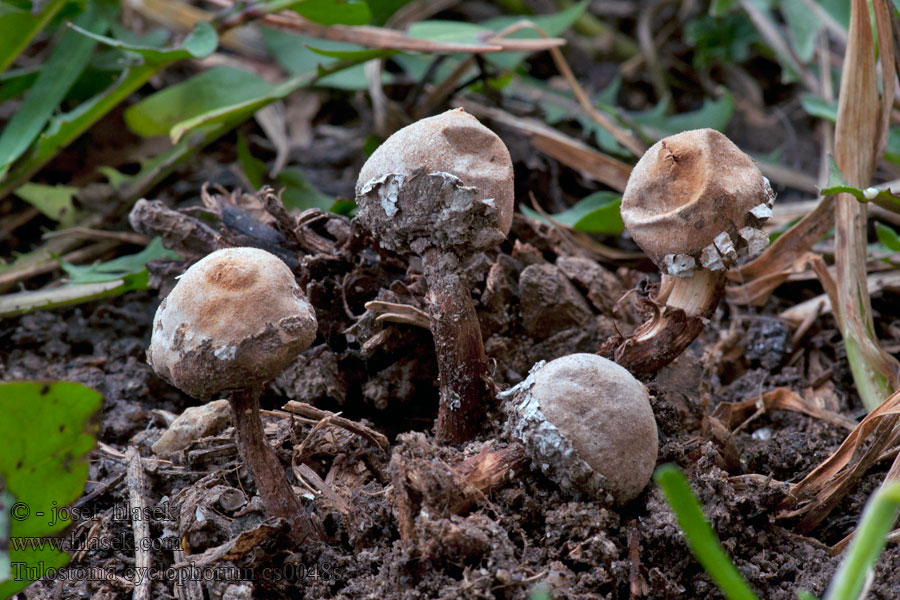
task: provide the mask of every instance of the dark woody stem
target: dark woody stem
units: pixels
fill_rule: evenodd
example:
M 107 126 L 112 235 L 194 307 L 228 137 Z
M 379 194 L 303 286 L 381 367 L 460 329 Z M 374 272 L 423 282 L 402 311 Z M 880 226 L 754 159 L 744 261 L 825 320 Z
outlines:
M 618 344 L 611 353 L 614 360 L 635 375 L 652 374 L 668 364 L 682 353 L 702 331 L 708 320 L 714 313 L 723 294 L 725 283 L 724 271 L 715 272 L 700 269 L 690 278 L 664 276 L 659 303 L 652 318 L 638 327 L 631 336 Z M 611 354 L 605 346 L 599 353 L 605 355 Z
M 455 254 L 429 248 L 422 256 L 424 273 L 429 287 L 431 326 L 438 364 L 440 383 L 440 403 L 436 432 L 438 440 L 445 443 L 458 443 L 470 440 L 482 422 L 491 398 L 486 358 L 479 324 L 468 284 Z
M 233 392 L 230 400 L 240 454 L 251 473 L 268 516 L 284 518 L 291 526 L 291 537 L 298 543 L 321 538 L 321 534 L 306 513 L 305 509 L 286 478 L 284 470 L 274 451 L 266 439 L 259 413 L 259 399 L 262 388 L 255 388 Z

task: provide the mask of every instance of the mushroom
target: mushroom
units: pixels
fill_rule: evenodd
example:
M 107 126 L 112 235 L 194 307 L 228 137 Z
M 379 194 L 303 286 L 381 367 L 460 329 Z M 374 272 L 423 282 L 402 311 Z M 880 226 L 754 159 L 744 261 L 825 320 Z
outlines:
M 252 475 L 267 513 L 287 520 L 291 525 L 291 535 L 297 540 L 321 537 L 288 481 L 280 462 L 266 439 L 259 413 L 259 398 L 265 384 L 283 370 L 296 356 L 309 347 L 316 335 L 317 324 L 313 310 L 288 267 L 276 256 L 257 248 L 228 248 L 213 252 L 189 268 L 159 306 L 154 319 L 151 342 L 147 355 L 148 362 L 157 374 L 179 389 L 196 398 L 206 400 L 221 392 L 231 391 L 230 401 L 238 448 Z
M 623 367 L 598 355 L 581 353 L 536 364 L 523 382 L 499 395 L 506 403 L 504 409 L 509 417 L 505 430 L 523 444 L 536 467 L 568 493 L 583 492 L 608 504 L 623 504 L 635 498 L 647 485 L 655 467 L 658 449 L 657 427 L 646 388 Z
M 758 254 L 768 246 L 768 236 L 760 227 L 772 214 L 774 191 L 754 162 L 723 134 L 710 128 L 683 132 L 660 140 L 644 154 L 632 171 L 625 190 L 621 206 L 622 219 L 631 236 L 662 272 L 662 282 L 655 300 L 648 303 L 654 314 L 652 318 L 638 327 L 627 340 L 618 340 L 613 355 L 616 361 L 635 374 L 652 373 L 675 359 L 699 334 L 717 307 L 725 287 L 725 272 L 741 258 Z
M 394 133 L 371 156 L 361 170 L 356 186 L 357 220 L 377 238 L 383 248 L 401 253 L 413 253 L 421 257 L 430 297 L 430 326 L 434 339 L 440 379 L 440 402 L 436 436 L 444 442 L 459 442 L 470 439 L 482 418 L 491 394 L 483 340 L 462 263 L 469 257 L 502 243 L 511 225 L 514 199 L 513 170 L 509 152 L 498 136 L 460 108 L 418 121 Z

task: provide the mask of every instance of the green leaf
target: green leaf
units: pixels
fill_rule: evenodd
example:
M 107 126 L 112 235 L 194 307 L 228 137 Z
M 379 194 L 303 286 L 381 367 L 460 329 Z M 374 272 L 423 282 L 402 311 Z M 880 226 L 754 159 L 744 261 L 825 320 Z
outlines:
M 8 550 L 9 546 L 10 528 L 10 509 L 15 501 L 15 497 L 6 491 L 4 482 L 0 479 L 0 582 L 3 582 L 11 578 L 11 567 L 9 554 Z
M 0 29 L 3 33 L 0 37 L 0 73 L 4 72 L 15 59 L 27 46 L 34 37 L 42 30 L 69 0 L 51 0 L 42 6 L 36 15 L 7 3 L 0 4 Z
M 263 40 L 267 48 L 282 68 L 294 75 L 315 74 L 320 66 L 327 68 L 337 64 L 337 60 L 325 57 L 312 50 L 312 45 L 320 52 L 358 52 L 366 50 L 361 46 L 348 43 L 317 39 L 312 37 L 296 35 L 273 29 L 263 28 Z M 368 81 L 365 75 L 364 65 L 360 64 L 329 75 L 316 82 L 316 86 L 355 91 L 368 89 Z
M 169 134 L 179 124 L 211 112 L 266 96 L 274 90 L 275 86 L 267 82 L 254 73 L 233 67 L 221 66 L 203 72 L 187 80 L 164 89 L 129 107 L 124 114 L 125 122 L 133 132 L 144 137 Z
M 180 59 L 195 58 L 205 58 L 214 52 L 218 43 L 218 37 L 211 24 L 204 22 L 198 22 L 193 31 L 188 35 L 180 46 L 169 49 L 162 49 L 154 45 L 129 43 L 109 37 L 95 34 L 73 25 L 73 29 L 110 47 L 128 51 L 143 57 L 146 63 L 156 63 L 169 62 Z
M 852 194 L 860 202 L 865 203 L 870 201 L 887 210 L 900 214 L 900 196 L 895 195 L 891 190 L 880 190 L 874 187 L 863 189 L 853 186 L 847 181 L 836 164 L 833 157 L 829 154 L 829 177 L 825 187 L 819 190 L 822 196 L 844 193 Z
M 281 171 L 276 178 L 279 184 L 285 188 L 281 199 L 288 210 L 304 210 L 308 208 L 319 208 L 323 210 L 328 210 L 335 205 L 335 199 L 318 191 L 315 187 L 310 184 L 302 170 L 294 167 L 288 167 Z
M 861 598 L 868 582 L 872 576 L 875 565 L 884 548 L 888 532 L 893 528 L 900 506 L 900 482 L 893 481 L 878 488 L 866 505 L 857 530 L 843 559 L 826 593 L 824 600 L 844 600 Z
M 655 470 L 654 480 L 661 488 L 667 502 L 674 513 L 694 555 L 728 600 L 758 600 L 756 596 L 726 554 L 712 528 L 706 519 L 699 503 L 694 495 L 686 478 L 677 466 L 666 463 Z
M 800 96 L 802 106 L 809 115 L 823 119 L 832 122 L 836 122 L 837 114 L 837 101 L 831 102 L 827 102 L 815 94 L 805 93 Z
M 712 65 L 742 63 L 750 57 L 751 47 L 761 39 L 754 26 L 744 14 L 739 12 L 731 13 L 726 12 L 719 15 L 703 15 L 688 22 L 684 28 L 684 36 L 687 43 L 694 48 L 693 64 L 696 69 L 705 69 Z
M 363 0 L 304 0 L 290 6 L 291 9 L 310 21 L 325 25 L 369 25 L 372 20 L 372 14 L 367 3 Z
M 687 130 L 702 128 L 710 128 L 722 131 L 726 128 L 733 114 L 735 105 L 733 97 L 727 90 L 723 90 L 722 97 L 716 100 L 704 99 L 702 108 L 696 111 L 672 115 L 668 115 L 671 101 L 666 98 L 649 111 L 629 114 L 632 119 L 643 127 L 653 129 L 655 136 L 660 138 Z
M 0 455 L 0 478 L 16 503 L 11 507 L 10 544 L 11 579 L 0 584 L 0 598 L 7 598 L 28 586 L 33 579 L 21 576 L 32 568 L 44 573 L 51 569 L 57 569 L 68 563 L 70 556 L 48 545 L 31 544 L 33 539 L 59 535 L 70 522 L 58 509 L 72 504 L 83 492 L 88 472 L 87 454 L 95 444 L 98 426 L 97 415 L 102 405 L 102 395 L 89 388 L 73 382 L 17 382 L 0 385 L 0 434 L 4 447 Z
M 585 233 L 616 235 L 622 234 L 624 227 L 619 210 L 621 202 L 621 195 L 616 193 L 601 191 L 589 195 L 562 213 L 550 215 L 554 221 L 563 225 Z M 540 221 L 547 222 L 540 214 L 524 205 L 520 207 L 526 216 Z
M 359 60 L 364 61 L 381 58 L 389 57 L 397 53 L 397 50 L 375 48 L 371 49 L 351 50 L 333 50 L 308 46 L 311 51 L 319 55 L 327 57 L 345 60 Z
M 253 188 L 258 189 L 262 187 L 266 171 L 266 166 L 264 162 L 259 160 L 252 156 L 244 136 L 239 134 L 237 144 L 237 157 L 242 170 Z
M 493 35 L 494 31 L 490 28 L 480 24 L 458 21 L 434 20 L 427 20 L 413 23 L 406 32 L 409 37 L 451 43 L 478 45 L 484 45 L 484 39 Z
M 13 116 L 0 135 L 0 178 L 11 163 L 20 157 L 39 134 L 86 65 L 97 42 L 70 30 L 64 34 L 59 44 L 44 64 L 36 81 L 27 94 L 21 107 Z M 85 11 L 75 20 L 78 26 L 96 33 L 103 33 L 108 27 L 107 17 L 94 2 L 89 2 Z
M 900 252 L 900 237 L 897 232 L 890 227 L 881 223 L 876 223 L 876 233 L 880 243 L 893 252 Z
M 823 25 L 820 18 L 815 12 L 811 11 L 804 0 L 780 0 L 779 6 L 789 28 L 791 45 L 802 63 L 807 63 L 812 60 L 815 48 L 816 36 Z
M 558 37 L 572 26 L 584 13 L 590 3 L 590 0 L 583 0 L 557 13 L 548 15 L 529 15 L 528 20 L 538 26 L 550 37 Z M 499 67 L 511 70 L 524 61 L 530 52 L 510 52 L 490 53 L 486 55 L 486 59 Z M 522 20 L 521 16 L 501 16 L 483 21 L 480 25 L 494 31 L 499 31 Z M 540 35 L 535 29 L 527 28 L 506 37 L 510 39 L 540 39 Z
M 358 206 L 354 201 L 337 199 L 329 209 L 330 212 L 346 216 L 352 216 Z
M 368 0 L 368 4 L 376 24 L 379 25 L 384 25 L 390 17 L 402 7 L 413 0 Z
M 12 70 L 0 75 L 0 103 L 18 97 L 23 94 L 33 86 L 40 73 L 40 66 L 32 66 L 30 67 Z
M 77 188 L 61 185 L 52 186 L 43 184 L 27 183 L 15 190 L 15 195 L 40 210 L 42 214 L 57 222 L 63 227 L 69 227 L 73 225 L 77 214 L 73 202 L 73 197 L 79 192 Z
M 148 289 L 149 277 L 147 270 L 143 270 L 113 281 L 59 287 L 42 290 L 21 292 L 0 296 L 0 318 L 12 317 L 30 313 L 41 310 L 53 309 L 121 295 L 127 292 Z
M 107 282 L 122 279 L 126 276 L 140 273 L 145 270 L 147 262 L 160 258 L 181 259 L 180 255 L 163 247 L 161 239 L 156 236 L 148 246 L 138 253 L 119 257 L 106 262 L 83 266 L 73 265 L 62 259 L 58 259 L 61 267 L 69 276 L 69 285 Z
M 111 87 L 67 113 L 58 116 L 53 119 L 26 156 L 10 170 L 5 180 L 0 180 L 0 199 L 19 186 L 57 153 L 146 82 L 153 75 L 170 63 L 186 56 L 200 57 L 212 40 L 213 50 L 216 43 L 216 34 L 208 24 L 200 23 L 192 34 L 187 37 L 181 48 L 164 51 L 155 56 L 165 56 L 165 60 L 155 61 L 148 60 L 145 64 L 132 66 L 121 74 L 118 80 Z

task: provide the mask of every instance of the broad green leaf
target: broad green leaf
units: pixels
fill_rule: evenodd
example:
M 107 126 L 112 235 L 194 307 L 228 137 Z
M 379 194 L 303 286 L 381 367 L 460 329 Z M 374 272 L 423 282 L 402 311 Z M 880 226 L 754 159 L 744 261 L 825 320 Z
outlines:
M 290 9 L 296 12 L 308 20 L 325 25 L 334 25 L 338 24 L 349 25 L 369 25 L 372 20 L 372 14 L 367 3 L 363 0 L 303 0 L 290 6 Z
M 327 68 L 337 64 L 337 60 L 318 54 L 310 48 L 315 47 L 318 51 L 341 52 L 354 52 L 365 51 L 364 47 L 353 44 L 320 39 L 292 34 L 277 30 L 263 28 L 263 39 L 268 51 L 285 70 L 294 75 L 315 74 L 320 66 Z M 317 87 L 327 87 L 353 91 L 369 89 L 364 69 L 364 65 L 360 64 L 329 75 L 316 82 Z
M 0 32 L 4 32 L 0 37 L 0 73 L 4 72 L 21 52 L 25 49 L 32 39 L 42 30 L 69 0 L 51 0 L 42 5 L 37 15 L 5 2 L 0 5 Z
M 214 29 L 209 23 L 201 22 L 196 25 L 194 30 L 187 36 L 180 46 L 169 49 L 162 49 L 151 44 L 135 44 L 105 36 L 95 34 L 73 25 L 73 29 L 110 47 L 128 51 L 139 55 L 144 58 L 147 63 L 158 63 L 190 58 L 205 58 L 214 52 L 218 43 L 218 38 Z
M 792 48 L 802 63 L 807 63 L 812 60 L 815 48 L 816 37 L 823 25 L 821 20 L 815 12 L 811 11 L 804 0 L 780 0 L 779 6 L 791 33 L 790 38 Z
M 254 73 L 233 67 L 221 66 L 200 73 L 183 82 L 168 87 L 152 95 L 129 107 L 124 114 L 125 122 L 133 132 L 144 137 L 167 135 L 176 125 L 204 114 L 270 94 L 275 87 Z
M 368 4 L 373 16 L 374 20 L 377 25 L 384 25 L 389 18 L 398 10 L 413 0 L 368 0 Z
M 581 232 L 598 234 L 615 235 L 621 234 L 624 228 L 619 209 L 621 202 L 621 195 L 613 192 L 606 192 L 600 191 L 586 197 L 564 212 L 551 215 L 553 221 Z M 545 218 L 535 211 L 522 204 L 521 209 L 526 216 L 540 221 L 547 222 Z
M 900 252 L 900 237 L 897 232 L 890 227 L 881 223 L 876 223 L 876 233 L 880 243 L 893 252 Z
M 3 441 L 3 450 L 0 454 L 0 479 L 15 500 L 11 508 L 10 539 L 10 559 L 12 579 L 0 584 L 0 598 L 7 598 L 28 586 L 33 579 L 22 576 L 29 567 L 41 572 L 62 567 L 69 562 L 69 555 L 48 545 L 31 544 L 32 539 L 59 535 L 70 522 L 59 509 L 73 503 L 83 492 L 88 472 L 87 454 L 95 444 L 98 427 L 97 415 L 102 405 L 102 395 L 89 388 L 73 382 L 17 382 L 0 385 L 0 437 Z
M 253 157 L 250 151 L 245 137 L 239 134 L 236 147 L 238 160 L 242 170 L 253 188 L 258 189 L 262 187 L 266 172 L 266 166 L 264 162 Z
M 694 495 L 686 478 L 677 466 L 670 464 L 665 464 L 656 469 L 653 479 L 661 489 L 666 500 L 673 512 L 693 554 L 726 597 L 730 600 L 758 600 L 756 596 L 726 554 L 719 541 L 717 536 L 702 512 L 702 508 Z
M 888 139 L 884 154 L 885 159 L 896 164 L 900 164 L 900 129 L 896 128 L 890 128 Z
M 310 208 L 319 208 L 323 210 L 330 210 L 335 204 L 334 198 L 320 192 L 310 184 L 302 170 L 294 167 L 288 167 L 281 171 L 276 178 L 279 185 L 284 186 L 284 191 L 281 199 L 288 210 L 304 210 Z
M 161 239 L 156 236 L 148 246 L 138 253 L 119 257 L 106 262 L 83 266 L 71 264 L 59 258 L 60 267 L 69 275 L 69 285 L 76 285 L 92 283 L 102 283 L 122 279 L 126 276 L 137 274 L 145 270 L 147 262 L 160 258 L 181 259 L 180 255 L 163 247 Z
M 653 129 L 655 137 L 660 138 L 687 130 L 703 128 L 710 128 L 722 131 L 726 128 L 734 111 L 734 100 L 730 92 L 724 91 L 722 97 L 716 100 L 705 98 L 702 108 L 696 111 L 672 115 L 668 115 L 670 100 L 666 98 L 649 111 L 628 114 L 634 121 L 643 127 Z
M 0 135 L 0 178 L 11 164 L 22 155 L 41 131 L 86 65 L 97 42 L 70 30 L 66 32 L 43 66 L 36 81 L 27 94 L 21 107 L 13 116 Z M 98 34 L 104 32 L 108 25 L 107 17 L 95 2 L 89 2 L 85 11 L 74 22 L 80 27 Z
M 37 208 L 47 217 L 57 222 L 63 227 L 69 227 L 73 225 L 77 215 L 73 202 L 73 197 L 79 192 L 77 188 L 61 185 L 52 186 L 43 184 L 27 183 L 15 190 L 15 195 Z
M 346 216 L 352 216 L 358 205 L 354 201 L 346 200 L 336 200 L 333 205 L 329 209 L 330 212 Z

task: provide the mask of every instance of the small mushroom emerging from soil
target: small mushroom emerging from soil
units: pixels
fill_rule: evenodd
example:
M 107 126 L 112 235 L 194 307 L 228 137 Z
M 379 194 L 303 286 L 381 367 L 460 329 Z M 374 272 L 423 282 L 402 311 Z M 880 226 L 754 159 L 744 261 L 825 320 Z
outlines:
M 362 168 L 356 186 L 359 222 L 376 236 L 384 248 L 401 253 L 414 253 L 421 257 L 430 297 L 431 329 L 434 338 L 440 378 L 440 406 L 437 427 L 438 438 L 447 442 L 460 442 L 471 438 L 481 421 L 491 396 L 482 336 L 463 268 L 464 261 L 473 254 L 493 248 L 504 240 L 511 226 L 514 197 L 512 164 L 508 150 L 498 136 L 460 108 L 419 121 L 396 132 L 377 149 Z
M 286 519 L 292 526 L 292 536 L 297 540 L 319 537 L 317 530 L 288 482 L 280 462 L 266 439 L 260 418 L 258 401 L 265 384 L 279 373 L 314 340 L 318 328 L 314 312 L 290 269 L 276 256 L 256 248 L 227 248 L 212 253 L 189 268 L 160 305 L 154 319 L 151 343 L 147 353 L 148 364 L 165 380 L 195 398 L 207 400 L 217 393 L 231 391 L 230 401 L 239 450 L 253 477 L 266 510 L 270 515 Z
M 707 319 L 713 314 L 724 291 L 726 271 L 742 257 L 756 255 L 768 246 L 768 236 L 760 227 L 772 214 L 774 191 L 754 162 L 723 134 L 711 129 L 699 129 L 680 133 L 660 140 L 647 151 L 632 171 L 623 196 L 620 214 L 634 241 L 647 253 L 663 274 L 660 289 L 652 306 L 654 317 L 636 329 L 630 337 L 618 344 L 613 353 L 615 360 L 634 374 L 653 373 L 676 358 L 701 332 Z
M 506 426 L 508 432 L 524 444 L 534 464 L 548 477 L 569 493 L 585 493 L 608 504 L 623 504 L 637 497 L 650 480 L 656 463 L 658 448 L 657 427 L 646 388 L 620 365 L 594 354 L 574 354 L 545 363 L 538 363 L 524 381 L 499 396 L 508 402 L 504 408 L 509 417 Z

